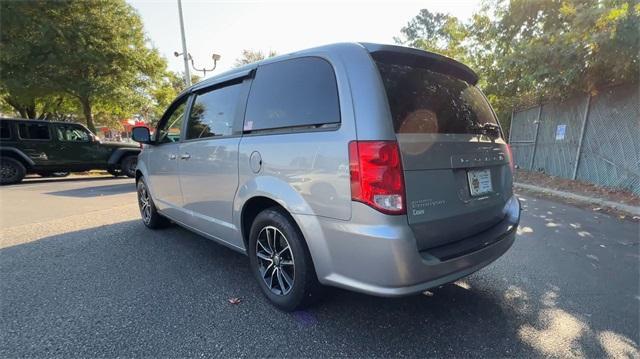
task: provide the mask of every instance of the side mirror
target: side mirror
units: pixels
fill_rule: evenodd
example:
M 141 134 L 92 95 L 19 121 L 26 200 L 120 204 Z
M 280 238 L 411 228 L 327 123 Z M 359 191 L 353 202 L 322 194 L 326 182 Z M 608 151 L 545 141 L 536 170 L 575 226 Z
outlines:
M 96 143 L 99 144 L 101 143 L 100 139 L 96 135 L 92 133 L 91 135 L 90 133 L 90 142 Z
M 144 144 L 148 144 L 152 143 L 149 129 L 146 127 L 140 126 L 138 127 L 133 127 L 132 129 L 132 133 L 131 138 L 135 141 Z

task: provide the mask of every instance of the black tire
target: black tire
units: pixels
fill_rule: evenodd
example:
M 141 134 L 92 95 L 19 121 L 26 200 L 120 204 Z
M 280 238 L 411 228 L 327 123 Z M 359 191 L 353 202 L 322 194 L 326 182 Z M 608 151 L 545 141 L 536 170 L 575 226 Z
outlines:
M 136 169 L 137 163 L 137 155 L 132 155 L 125 157 L 121 162 L 121 173 L 125 175 L 130 178 L 135 178 Z
M 165 227 L 170 223 L 169 220 L 158 213 L 147 186 L 143 178 L 140 178 L 137 183 L 137 187 L 138 203 L 143 223 L 150 229 L 157 229 Z
M 323 288 L 318 281 L 310 254 L 302 234 L 288 214 L 279 208 L 275 207 L 264 210 L 258 214 L 251 226 L 248 251 L 251 269 L 264 295 L 279 309 L 288 312 L 298 310 L 313 304 L 322 297 Z M 284 237 L 284 241 L 278 237 L 274 229 L 278 230 Z M 274 238 L 273 247 L 271 246 L 268 238 Z M 276 236 L 268 237 L 269 230 Z M 273 267 L 266 268 L 270 262 Z M 265 247 L 265 238 L 267 238 L 267 244 Z M 285 247 L 288 243 L 288 253 Z M 266 247 L 272 249 L 270 253 Z
M 18 183 L 22 181 L 26 174 L 26 169 L 24 165 L 19 161 L 12 158 L 6 157 L 2 157 L 0 160 L 0 185 L 13 184 Z

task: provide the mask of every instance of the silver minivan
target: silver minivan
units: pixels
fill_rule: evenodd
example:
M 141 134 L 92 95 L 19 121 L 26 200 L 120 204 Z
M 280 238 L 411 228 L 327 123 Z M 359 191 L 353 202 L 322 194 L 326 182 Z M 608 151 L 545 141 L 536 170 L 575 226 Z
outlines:
M 323 286 L 333 286 L 380 296 L 401 296 L 416 293 L 462 278 L 484 267 L 504 254 L 513 243 L 521 209 L 512 189 L 512 165 L 510 151 L 492 108 L 476 85 L 478 76 L 463 64 L 437 54 L 403 47 L 365 43 L 344 43 L 320 47 L 273 58 L 238 68 L 194 85 L 178 96 L 159 122 L 152 137 L 148 128 L 138 127 L 133 130 L 133 139 L 144 144 L 138 163 L 136 179 L 140 210 L 145 226 L 154 229 L 173 222 L 249 256 L 250 267 L 266 297 L 280 309 L 290 311 L 305 306 L 320 296 Z

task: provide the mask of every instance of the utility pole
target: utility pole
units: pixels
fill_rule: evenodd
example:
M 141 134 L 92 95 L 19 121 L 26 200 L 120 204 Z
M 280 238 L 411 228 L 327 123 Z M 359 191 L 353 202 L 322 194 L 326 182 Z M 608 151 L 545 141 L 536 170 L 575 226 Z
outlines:
M 179 15 L 181 34 L 182 46 L 183 54 L 182 52 L 184 62 L 185 72 L 185 83 L 187 87 L 191 86 L 191 77 L 189 65 L 189 61 L 186 42 L 183 17 L 182 9 L 181 0 L 177 0 L 178 4 Z

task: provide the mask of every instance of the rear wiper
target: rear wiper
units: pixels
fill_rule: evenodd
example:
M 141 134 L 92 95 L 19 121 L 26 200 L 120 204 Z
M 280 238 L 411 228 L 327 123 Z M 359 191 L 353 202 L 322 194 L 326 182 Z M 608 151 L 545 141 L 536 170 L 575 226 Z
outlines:
M 476 134 L 485 135 L 493 139 L 499 138 L 501 135 L 500 128 L 497 124 L 491 123 L 484 123 L 486 124 L 478 125 L 474 125 L 470 126 L 470 130 L 474 133 Z

